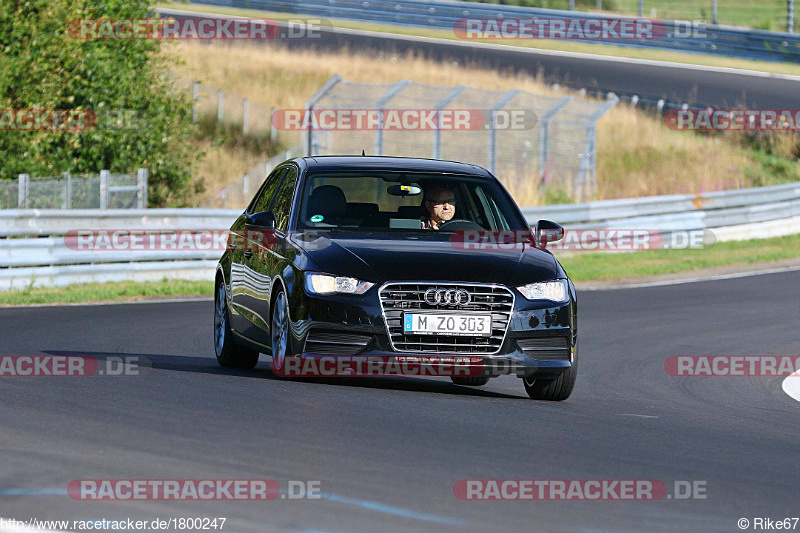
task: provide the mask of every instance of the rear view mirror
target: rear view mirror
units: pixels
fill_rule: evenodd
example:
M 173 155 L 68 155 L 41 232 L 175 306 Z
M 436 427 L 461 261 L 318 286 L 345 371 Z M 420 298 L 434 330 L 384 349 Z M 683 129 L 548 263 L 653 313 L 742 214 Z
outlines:
M 539 220 L 536 224 L 534 231 L 537 245 L 542 248 L 546 247 L 547 243 L 559 241 L 564 238 L 564 228 L 557 223 L 547 220 Z
M 408 196 L 414 196 L 418 195 L 422 193 L 422 189 L 418 186 L 406 185 L 393 185 L 387 188 L 387 193 L 394 196 L 399 196 L 403 197 Z

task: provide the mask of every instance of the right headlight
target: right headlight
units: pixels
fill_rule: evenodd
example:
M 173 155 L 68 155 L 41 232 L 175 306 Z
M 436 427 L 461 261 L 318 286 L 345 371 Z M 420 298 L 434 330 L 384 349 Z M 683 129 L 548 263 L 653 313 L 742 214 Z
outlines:
M 516 288 L 527 300 L 546 300 L 561 303 L 568 301 L 569 295 L 567 281 L 562 279 L 552 281 L 532 283 Z
M 352 277 L 336 276 L 328 274 L 311 273 L 306 275 L 305 280 L 305 286 L 307 291 L 313 294 L 323 295 L 336 293 L 349 294 L 362 294 L 374 285 L 374 283 L 362 281 Z

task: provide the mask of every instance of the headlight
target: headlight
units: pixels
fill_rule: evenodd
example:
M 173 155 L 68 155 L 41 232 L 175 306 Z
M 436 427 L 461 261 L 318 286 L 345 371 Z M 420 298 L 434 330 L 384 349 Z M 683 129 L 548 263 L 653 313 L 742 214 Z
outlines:
M 560 303 L 568 300 L 568 289 L 566 280 L 554 280 L 554 281 L 534 283 L 523 286 L 517 288 L 520 293 L 528 300 L 547 300 Z
M 350 277 L 335 276 L 327 274 L 308 274 L 305 278 L 305 286 L 307 291 L 314 294 L 332 294 L 336 293 L 351 294 L 362 294 L 375 284 L 363 281 Z

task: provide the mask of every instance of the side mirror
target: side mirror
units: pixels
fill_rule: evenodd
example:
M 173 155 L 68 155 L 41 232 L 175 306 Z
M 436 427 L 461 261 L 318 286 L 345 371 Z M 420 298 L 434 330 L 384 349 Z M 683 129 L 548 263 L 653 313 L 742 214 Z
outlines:
M 538 246 L 542 248 L 546 248 L 547 243 L 558 241 L 564 238 L 564 228 L 557 223 L 547 220 L 539 220 L 536 224 L 534 231 L 535 238 Z
M 247 229 L 274 229 L 276 222 L 274 213 L 270 211 L 264 211 L 262 212 L 254 213 L 249 216 L 245 224 Z

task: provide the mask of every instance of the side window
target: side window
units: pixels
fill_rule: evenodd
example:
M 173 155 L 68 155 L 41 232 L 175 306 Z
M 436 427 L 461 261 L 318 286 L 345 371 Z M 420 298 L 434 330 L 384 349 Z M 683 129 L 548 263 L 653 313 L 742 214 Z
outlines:
M 286 168 L 281 168 L 274 171 L 265 181 L 265 182 L 248 208 L 248 213 L 255 213 L 268 210 L 274 196 L 286 172 Z
M 272 206 L 272 210 L 276 218 L 276 229 L 285 233 L 287 229 L 291 210 L 291 204 L 296 182 L 296 173 L 294 169 L 290 168 L 287 174 L 280 191 L 276 194 L 274 202 Z

